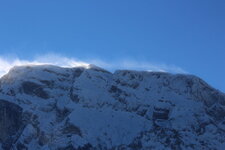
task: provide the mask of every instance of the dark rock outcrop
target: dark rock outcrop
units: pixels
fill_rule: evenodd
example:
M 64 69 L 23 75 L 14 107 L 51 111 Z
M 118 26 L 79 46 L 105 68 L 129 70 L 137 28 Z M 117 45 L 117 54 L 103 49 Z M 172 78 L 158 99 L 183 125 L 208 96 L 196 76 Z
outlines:
M 28 94 L 29 95 L 34 95 L 41 98 L 45 99 L 49 98 L 48 94 L 44 91 L 42 86 L 36 83 L 28 81 L 22 83 L 22 87 L 21 87 L 24 93 Z
M 15 104 L 4 100 L 0 100 L 0 140 L 3 144 L 3 148 L 7 149 L 11 147 L 11 145 L 16 139 L 18 135 L 19 130 L 23 127 L 22 114 L 22 108 L 19 106 Z

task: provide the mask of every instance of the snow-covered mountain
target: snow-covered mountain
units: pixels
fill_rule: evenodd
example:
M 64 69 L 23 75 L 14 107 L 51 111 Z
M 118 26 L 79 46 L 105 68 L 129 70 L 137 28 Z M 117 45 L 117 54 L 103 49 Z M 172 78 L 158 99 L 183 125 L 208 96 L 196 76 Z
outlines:
M 214 149 L 223 150 L 225 147 L 225 94 L 213 88 L 196 76 L 191 75 L 173 74 L 158 72 L 154 72 L 119 70 L 111 73 L 103 69 L 93 66 L 86 68 L 79 67 L 73 68 L 62 68 L 55 66 L 41 65 L 43 66 L 25 66 L 12 68 L 9 73 L 0 79 L 0 149 L 7 150 L 104 150 L 145 150 L 154 149 L 158 150 L 171 149 L 175 150 L 184 149 L 191 149 L 203 150 Z

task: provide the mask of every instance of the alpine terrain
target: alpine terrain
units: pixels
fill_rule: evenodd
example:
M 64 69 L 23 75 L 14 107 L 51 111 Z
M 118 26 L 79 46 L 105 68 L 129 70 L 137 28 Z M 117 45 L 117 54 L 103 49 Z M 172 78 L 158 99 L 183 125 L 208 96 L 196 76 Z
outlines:
M 93 65 L 86 67 L 64 68 L 48 65 L 41 65 L 39 66 L 26 66 L 14 67 L 4 76 L 0 80 L 0 150 L 152 150 L 221 150 L 225 149 L 225 94 L 213 88 L 201 79 L 193 75 L 175 74 L 156 72 L 119 70 L 112 73 Z

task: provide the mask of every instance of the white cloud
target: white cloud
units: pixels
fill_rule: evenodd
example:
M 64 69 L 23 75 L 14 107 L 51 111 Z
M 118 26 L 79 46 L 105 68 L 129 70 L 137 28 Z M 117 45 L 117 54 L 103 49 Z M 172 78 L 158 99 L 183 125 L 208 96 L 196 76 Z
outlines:
M 182 68 L 172 65 L 161 64 L 157 64 L 146 62 L 137 61 L 131 60 L 124 60 L 111 62 L 101 61 L 103 60 L 94 59 L 83 61 L 81 61 L 75 58 L 70 58 L 54 54 L 45 54 L 47 55 L 38 56 L 32 60 L 25 60 L 17 58 L 11 59 L 1 56 L 0 57 L 0 77 L 8 72 L 11 68 L 15 66 L 28 65 L 39 65 L 48 64 L 55 65 L 63 67 L 74 67 L 79 66 L 88 67 L 89 64 L 93 64 L 106 69 L 113 71 L 117 69 L 124 69 L 154 71 L 168 72 L 177 73 L 187 73 Z

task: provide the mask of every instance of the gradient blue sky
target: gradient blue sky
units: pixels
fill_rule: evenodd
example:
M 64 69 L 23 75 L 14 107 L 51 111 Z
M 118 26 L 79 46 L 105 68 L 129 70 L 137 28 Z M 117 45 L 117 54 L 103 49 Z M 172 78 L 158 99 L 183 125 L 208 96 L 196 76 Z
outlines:
M 120 60 L 130 60 L 134 62 L 140 62 L 160 64 L 165 64 L 169 66 L 177 66 L 190 73 L 199 76 L 216 88 L 225 92 L 225 0 L 134 0 L 92 0 L 9 0 L 0 0 L 0 57 L 16 57 L 27 60 L 32 60 L 37 55 L 52 53 L 74 58 L 81 60 L 96 59 L 107 62 L 114 63 Z

